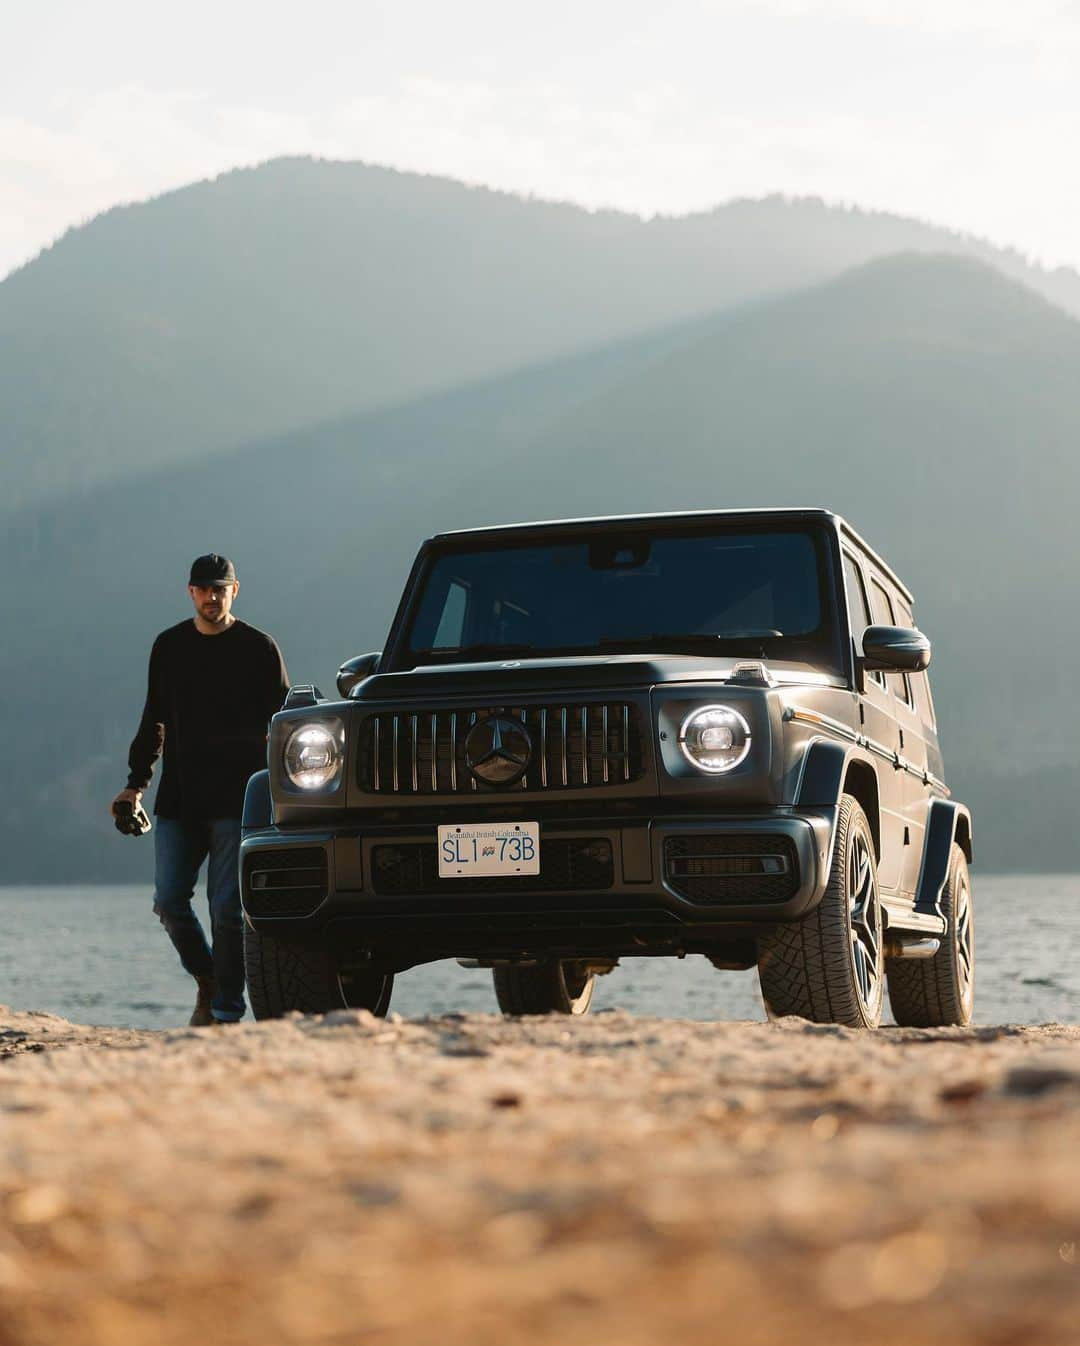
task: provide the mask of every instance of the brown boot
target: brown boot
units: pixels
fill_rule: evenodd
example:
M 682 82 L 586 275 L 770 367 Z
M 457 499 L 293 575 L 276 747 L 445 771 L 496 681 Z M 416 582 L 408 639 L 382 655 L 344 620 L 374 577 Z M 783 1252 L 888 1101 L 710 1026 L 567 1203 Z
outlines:
M 214 982 L 212 977 L 196 977 L 198 989 L 196 1004 L 189 1021 L 189 1026 L 211 1026 L 215 1022 L 212 1013 L 212 1002 L 214 990 Z

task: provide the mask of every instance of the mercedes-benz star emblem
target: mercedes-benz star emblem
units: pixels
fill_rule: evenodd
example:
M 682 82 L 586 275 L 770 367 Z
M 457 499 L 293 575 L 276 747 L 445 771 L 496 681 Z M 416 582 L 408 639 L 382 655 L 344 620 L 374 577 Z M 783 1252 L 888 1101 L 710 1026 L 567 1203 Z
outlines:
M 479 721 L 470 730 L 465 741 L 465 761 L 471 773 L 486 784 L 496 787 L 508 787 L 520 781 L 528 766 L 532 752 L 532 740 L 524 724 L 507 717 L 495 715 Z

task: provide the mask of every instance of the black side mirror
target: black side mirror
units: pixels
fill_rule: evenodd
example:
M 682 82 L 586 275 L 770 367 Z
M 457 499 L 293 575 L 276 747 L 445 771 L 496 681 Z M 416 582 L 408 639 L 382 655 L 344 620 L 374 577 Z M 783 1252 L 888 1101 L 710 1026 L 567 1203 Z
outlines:
M 357 656 L 343 663 L 338 671 L 336 679 L 337 688 L 342 698 L 347 698 L 355 686 L 376 671 L 382 652 L 373 652 Z
M 918 672 L 926 669 L 930 663 L 931 647 L 929 640 L 917 629 L 875 625 L 865 629 L 862 640 L 864 669 L 897 673 L 904 672 Z

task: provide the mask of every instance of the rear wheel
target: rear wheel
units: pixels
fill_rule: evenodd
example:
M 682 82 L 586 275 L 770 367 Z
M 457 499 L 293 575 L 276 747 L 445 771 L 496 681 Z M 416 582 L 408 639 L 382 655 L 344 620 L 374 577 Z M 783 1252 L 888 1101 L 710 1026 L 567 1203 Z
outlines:
M 555 1013 L 581 1015 L 588 1012 L 593 996 L 596 978 L 585 963 L 575 960 L 561 960 L 529 966 L 514 966 L 496 967 L 493 972 L 494 985 L 499 1008 L 504 1014 L 517 1016 Z
M 970 1023 L 973 1011 L 975 938 L 972 893 L 966 857 L 961 847 L 954 843 L 950 858 L 949 873 L 941 895 L 941 909 L 948 925 L 938 952 L 930 959 L 900 959 L 887 961 L 888 990 L 893 1016 L 898 1025 L 919 1027 L 964 1026 Z
M 254 1018 L 261 1020 L 277 1018 L 291 1012 L 316 1015 L 343 1008 L 366 1009 L 379 1016 L 386 1015 L 394 982 L 392 974 L 385 975 L 336 959 L 324 948 L 286 942 L 258 933 L 245 923 L 244 948 L 248 992 Z
M 766 1010 L 771 1019 L 793 1014 L 819 1023 L 833 1023 L 862 1028 L 874 1028 L 881 1022 L 884 988 L 884 969 L 881 908 L 878 892 L 873 837 L 864 810 L 853 796 L 842 795 L 835 833 L 829 882 L 818 906 L 802 921 L 781 926 L 758 942 L 759 979 Z

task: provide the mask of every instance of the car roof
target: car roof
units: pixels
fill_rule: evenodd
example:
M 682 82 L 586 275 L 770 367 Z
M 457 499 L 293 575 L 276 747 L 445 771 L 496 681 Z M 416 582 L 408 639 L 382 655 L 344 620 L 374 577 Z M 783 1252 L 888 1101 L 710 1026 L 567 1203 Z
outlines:
M 891 567 L 842 516 L 824 507 L 776 507 L 694 511 L 675 511 L 531 521 L 447 531 L 433 536 L 428 543 L 443 543 L 533 533 L 575 531 L 598 527 L 647 525 L 670 520 L 684 522 L 733 520 L 741 523 L 776 520 L 791 522 L 801 519 L 829 523 L 858 546 L 897 587 L 910 603 L 914 600 L 911 592 Z

